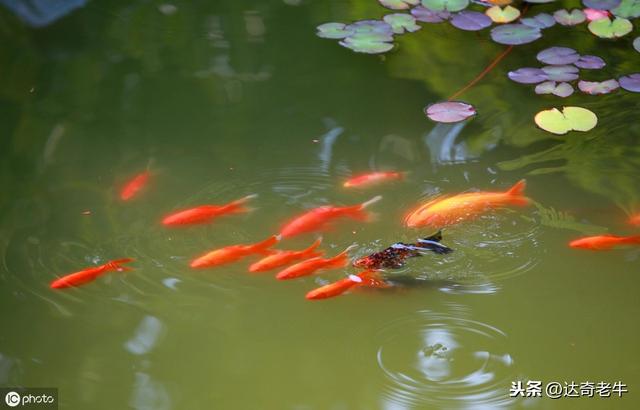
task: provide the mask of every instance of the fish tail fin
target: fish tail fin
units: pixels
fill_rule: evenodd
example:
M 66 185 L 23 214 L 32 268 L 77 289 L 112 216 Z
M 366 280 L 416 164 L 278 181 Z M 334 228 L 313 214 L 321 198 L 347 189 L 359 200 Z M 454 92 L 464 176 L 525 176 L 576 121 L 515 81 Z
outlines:
M 380 195 L 378 195 L 363 203 L 359 205 L 360 210 L 362 210 L 377 202 L 378 202 L 384 198 Z
M 443 238 L 442 233 L 442 229 L 440 229 L 434 234 L 428 237 L 423 238 L 422 240 L 425 241 L 441 242 L 442 238 Z M 421 241 L 420 239 L 417 241 Z
M 376 220 L 376 215 L 365 211 L 366 208 L 382 199 L 382 196 L 379 195 L 361 204 L 357 205 L 347 208 L 347 215 L 352 218 L 359 221 L 366 222 L 371 222 Z
M 132 258 L 122 258 L 124 259 L 120 259 L 111 261 L 112 263 L 117 264 L 121 264 L 133 262 L 135 260 Z
M 348 262 L 348 252 L 358 246 L 354 244 L 348 247 L 343 251 L 337 255 L 331 258 L 331 262 L 330 265 L 334 267 L 340 267 L 345 266 Z
M 321 245 L 323 239 L 321 236 L 315 240 L 309 247 L 303 250 L 302 254 L 305 255 L 317 254 L 318 253 L 314 251 Z
M 640 235 L 633 235 L 635 236 L 631 236 L 624 239 L 624 243 L 631 244 L 640 244 Z
M 252 208 L 246 207 L 245 204 L 252 199 L 258 197 L 258 194 L 252 194 L 244 197 L 231 202 L 227 206 L 235 213 L 246 213 L 252 211 Z
M 521 179 L 508 190 L 507 189 L 506 194 L 509 198 L 509 202 L 515 205 L 528 205 L 531 201 L 526 197 L 524 195 L 524 191 L 526 187 L 526 180 Z
M 361 286 L 364 286 L 378 288 L 388 288 L 392 286 L 384 280 L 378 271 L 369 270 L 363 272 L 358 275 L 362 280 Z
M 273 235 L 268 238 L 265 240 L 252 245 L 250 247 L 252 251 L 260 253 L 264 252 L 264 251 L 278 243 L 282 238 L 282 235 L 278 234 L 279 235 Z

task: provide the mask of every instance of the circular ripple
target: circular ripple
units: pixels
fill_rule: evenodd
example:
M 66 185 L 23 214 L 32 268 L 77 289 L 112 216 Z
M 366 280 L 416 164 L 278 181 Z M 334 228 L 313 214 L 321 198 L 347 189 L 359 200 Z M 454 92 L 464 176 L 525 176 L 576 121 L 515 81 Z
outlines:
M 495 327 L 476 321 L 447 314 L 425 310 L 391 323 L 378 333 L 377 363 L 385 375 L 384 396 L 389 405 L 434 408 L 498 408 L 513 403 L 508 391 L 511 381 L 517 378 L 507 344 L 507 335 Z

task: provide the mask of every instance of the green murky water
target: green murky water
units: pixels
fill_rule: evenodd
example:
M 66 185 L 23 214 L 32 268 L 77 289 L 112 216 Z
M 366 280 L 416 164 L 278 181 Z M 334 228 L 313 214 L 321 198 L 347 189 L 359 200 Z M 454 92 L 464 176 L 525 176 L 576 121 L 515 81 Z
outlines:
M 61 409 L 231 409 L 574 408 L 631 409 L 640 406 L 638 248 L 596 253 L 567 248 L 567 241 L 592 232 L 635 233 L 624 220 L 640 206 L 639 96 L 623 91 L 599 98 L 577 93 L 565 100 L 534 95 L 532 88 L 508 81 L 507 71 L 535 64 L 535 52 L 558 44 L 603 57 L 610 65 L 588 78 L 600 80 L 638 71 L 640 55 L 631 49 L 631 38 L 612 43 L 587 34 L 586 28 L 551 27 L 541 41 L 515 48 L 488 76 L 461 97 L 478 108 L 479 116 L 464 125 L 437 125 L 424 119 L 423 106 L 447 98 L 478 74 L 504 47 L 489 41 L 486 34 L 459 32 L 446 25 L 426 25 L 421 31 L 398 38 L 399 49 L 383 58 L 356 54 L 314 34 L 319 23 L 378 17 L 385 11 L 373 0 L 291 1 L 251 1 L 177 2 L 175 11 L 153 1 L 95 2 L 44 29 L 28 29 L 6 10 L 0 10 L 0 114 L 2 129 L 0 148 L 0 386 L 59 387 Z M 499 212 L 445 230 L 443 242 L 457 250 L 447 257 L 430 255 L 411 260 L 404 269 L 388 273 L 398 286 L 387 291 L 363 290 L 319 303 L 303 299 L 308 290 L 357 271 L 351 268 L 286 282 L 275 281 L 272 274 L 247 274 L 245 261 L 214 270 L 192 271 L 187 262 L 207 250 L 231 244 L 256 242 L 275 232 L 292 215 L 321 204 L 354 204 L 379 194 L 385 198 L 373 207 L 378 219 L 368 224 L 347 222 L 326 233 L 324 247 L 331 255 L 356 242 L 355 257 L 430 233 L 401 226 L 404 212 L 432 195 L 474 189 L 504 189 L 525 176 L 528 194 L 539 206 Z M 512 381 L 626 382 L 629 392 L 621 398 L 510 398 Z M 259 194 L 251 214 L 225 218 L 210 226 L 168 231 L 158 221 L 172 209 L 204 203 L 223 203 L 251 193 Z M 592 132 L 555 137 L 536 128 L 531 117 L 542 108 L 575 104 L 593 110 L 601 120 Z M 123 256 L 135 258 L 135 272 L 107 274 L 88 286 L 53 292 L 47 285 L 58 276 Z M 340 186 L 350 174 L 380 169 L 409 171 L 406 181 L 354 192 Z M 124 182 L 148 167 L 154 173 L 147 190 L 134 201 L 122 204 L 117 193 Z M 283 242 L 283 248 L 299 249 L 311 243 L 312 235 Z

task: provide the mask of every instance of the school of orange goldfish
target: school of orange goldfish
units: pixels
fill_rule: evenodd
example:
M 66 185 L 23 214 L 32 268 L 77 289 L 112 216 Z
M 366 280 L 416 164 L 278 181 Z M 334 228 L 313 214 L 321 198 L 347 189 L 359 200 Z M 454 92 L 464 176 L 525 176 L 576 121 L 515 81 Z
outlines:
M 309 210 L 295 217 L 283 226 L 279 233 L 255 244 L 236 244 L 212 250 L 194 259 L 189 266 L 194 269 L 212 268 L 235 262 L 255 255 L 263 257 L 248 267 L 249 272 L 262 272 L 281 269 L 275 276 L 278 280 L 287 280 L 315 274 L 320 271 L 344 268 L 350 264 L 348 253 L 355 245 L 351 246 L 334 256 L 324 257 L 324 252 L 318 249 L 322 241 L 321 236 L 307 248 L 300 250 L 281 250 L 272 248 L 284 239 L 307 233 L 316 233 L 322 231 L 339 219 L 351 219 L 365 223 L 372 218 L 366 209 L 383 198 L 377 196 L 363 203 L 350 206 L 323 206 Z M 438 197 L 411 210 L 404 219 L 404 226 L 411 228 L 425 228 L 438 229 L 469 220 L 489 211 L 510 206 L 527 206 L 531 200 L 523 195 L 527 183 L 522 179 L 505 192 L 472 192 Z M 442 254 L 452 251 L 440 243 L 440 231 L 435 235 L 418 241 L 416 245 L 398 243 L 383 251 L 358 260 L 353 262 L 354 267 L 367 267 L 361 272 L 312 290 L 305 295 L 308 300 L 325 299 L 341 295 L 358 287 L 386 288 L 391 286 L 381 275 L 380 267 L 399 266 L 405 258 L 426 250 Z M 250 195 L 223 205 L 202 205 L 172 213 L 161 220 L 164 226 L 174 226 L 212 223 L 216 218 L 226 215 L 250 212 L 246 204 L 257 196 Z M 53 290 L 83 285 L 108 272 L 133 270 L 123 264 L 134 262 L 130 257 L 112 261 L 58 278 L 49 285 Z M 640 236 L 618 236 L 608 234 L 584 237 L 570 241 L 569 247 L 592 250 L 608 250 L 621 245 L 640 245 Z M 365 188 L 385 181 L 402 180 L 405 174 L 400 172 L 374 172 L 353 177 L 342 184 L 346 188 Z M 151 173 L 147 171 L 138 174 L 120 190 L 121 201 L 129 201 L 143 192 L 151 177 Z M 629 217 L 628 223 L 640 227 L 640 213 Z M 387 257 L 401 258 L 399 260 L 380 260 Z

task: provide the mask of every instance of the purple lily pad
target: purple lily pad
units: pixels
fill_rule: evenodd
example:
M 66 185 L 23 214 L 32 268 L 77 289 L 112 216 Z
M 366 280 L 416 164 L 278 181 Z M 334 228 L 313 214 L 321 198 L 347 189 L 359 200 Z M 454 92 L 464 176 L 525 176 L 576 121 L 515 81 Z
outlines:
M 471 31 L 476 31 L 481 30 L 488 27 L 492 24 L 492 20 L 489 17 L 482 13 L 474 11 L 462 11 L 453 15 L 450 22 L 453 26 L 462 30 Z
M 493 28 L 491 31 L 491 38 L 497 43 L 509 45 L 518 45 L 530 43 L 538 39 L 542 36 L 540 29 L 522 24 L 505 24 Z
M 574 63 L 579 60 L 580 56 L 575 50 L 570 48 L 564 47 L 551 47 L 542 51 L 537 54 L 537 59 L 541 62 L 551 65 L 563 65 L 570 64 Z
M 411 14 L 419 21 L 429 23 L 439 23 L 449 19 L 452 15 L 447 11 L 433 11 L 426 8 L 422 6 L 418 6 L 411 9 Z
M 578 9 L 574 9 L 569 12 L 565 9 L 561 9 L 554 12 L 554 19 L 560 24 L 566 26 L 571 26 L 575 25 L 580 24 L 586 21 L 586 15 L 582 10 Z
M 640 73 L 634 73 L 629 75 L 621 77 L 618 79 L 620 87 L 628 91 L 633 92 L 640 92 Z
M 548 80 L 548 76 L 542 69 L 538 68 L 532 68 L 524 67 L 526 68 L 521 68 L 514 71 L 510 71 L 507 76 L 513 81 L 524 84 L 536 84 Z
M 572 81 L 578 79 L 578 73 L 579 71 L 577 67 L 570 65 L 559 65 L 555 66 L 546 66 L 541 69 L 547 75 L 549 80 L 563 82 Z
M 578 83 L 578 87 L 582 92 L 593 95 L 607 94 L 612 92 L 619 88 L 619 83 L 614 79 L 604 81 L 600 82 L 593 82 L 580 80 Z
M 636 51 L 640 52 L 640 37 L 637 37 L 633 42 L 633 46 Z
M 427 106 L 424 111 L 427 117 L 433 121 L 443 123 L 452 123 L 459 122 L 476 115 L 476 109 L 471 105 L 463 102 L 451 101 L 446 102 L 437 103 Z
M 621 0 L 582 0 L 582 2 L 585 6 L 585 7 L 597 10 L 610 10 L 620 5 Z
M 544 29 L 552 27 L 556 24 L 554 17 L 546 13 L 540 13 L 535 16 L 528 18 L 523 18 L 520 20 L 522 24 L 532 27 L 540 29 Z
M 579 60 L 574 63 L 574 65 L 582 69 L 599 69 L 603 68 L 606 64 L 604 60 L 598 56 L 588 55 L 582 55 Z
M 536 85 L 535 90 L 536 94 L 552 94 L 560 97 L 565 98 L 573 94 L 574 88 L 569 84 L 565 82 L 557 83 L 554 81 L 547 81 Z

